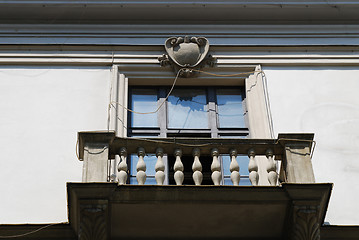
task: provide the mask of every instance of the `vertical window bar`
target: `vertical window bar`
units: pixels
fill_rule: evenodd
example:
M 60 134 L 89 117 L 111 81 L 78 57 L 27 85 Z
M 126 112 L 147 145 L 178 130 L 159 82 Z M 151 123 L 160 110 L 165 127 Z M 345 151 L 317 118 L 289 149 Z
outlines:
M 160 137 L 167 137 L 167 131 L 166 133 L 167 127 L 167 103 L 164 103 L 157 113 L 158 122 L 160 129 Z M 158 91 L 158 108 L 163 101 L 165 101 L 166 96 L 167 92 L 166 89 L 162 88 L 161 87 Z
M 208 90 L 207 95 L 208 93 L 207 99 L 208 97 L 208 126 L 210 127 L 211 131 L 211 138 L 218 138 L 218 133 L 217 118 L 216 99 L 216 93 L 214 88 L 213 87 L 209 87 Z

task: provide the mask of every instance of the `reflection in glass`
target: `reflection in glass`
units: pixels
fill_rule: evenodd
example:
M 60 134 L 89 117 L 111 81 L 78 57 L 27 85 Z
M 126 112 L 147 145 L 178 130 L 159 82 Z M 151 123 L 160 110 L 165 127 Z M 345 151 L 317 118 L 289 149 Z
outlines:
M 146 178 L 145 185 L 155 185 L 157 184 L 155 178 L 156 177 L 151 177 L 147 176 Z M 138 183 L 136 177 L 130 177 L 130 184 L 133 185 L 138 185 Z
M 157 108 L 157 91 L 153 89 L 133 89 L 131 97 L 131 106 L 134 111 L 143 113 L 146 112 L 154 112 Z M 131 127 L 158 127 L 157 118 L 157 113 L 149 114 L 141 114 L 131 113 Z
M 248 177 L 243 177 L 243 178 L 241 177 L 239 184 L 241 186 L 250 186 L 252 185 Z M 230 177 L 225 177 L 224 180 L 224 185 L 233 185 L 232 181 L 231 181 Z
M 240 155 L 238 155 L 236 159 L 238 163 L 240 168 L 239 172 L 241 176 L 239 185 L 242 186 L 247 186 L 251 185 L 251 184 L 248 178 L 249 174 L 248 168 L 249 160 L 248 156 Z M 228 155 L 221 155 L 223 172 L 224 180 L 224 185 L 233 185 L 233 184 L 230 178 L 231 173 L 230 171 L 230 167 L 231 157 Z
M 204 129 L 208 129 L 207 111 L 207 107 L 206 94 L 205 90 L 197 89 L 175 89 L 172 93 L 168 99 L 168 128 Z
M 243 128 L 245 127 L 243 107 L 242 106 L 242 101 L 243 101 L 240 89 L 218 89 L 217 92 L 218 117 L 219 123 L 219 128 Z
M 239 139 L 237 138 L 242 139 L 244 139 L 248 137 L 248 135 L 236 135 L 238 136 L 231 134 L 233 135 L 226 135 L 222 134 L 221 133 L 220 138 L 230 138 Z
M 146 175 L 149 176 L 154 176 L 156 172 L 155 169 L 155 165 L 157 161 L 157 158 L 155 154 L 149 154 L 144 157 L 144 160 L 146 164 Z M 131 175 L 136 175 L 137 172 L 136 167 L 138 160 L 138 156 L 136 155 L 131 155 L 130 158 L 130 162 L 131 170 L 130 168 Z
M 249 161 L 249 157 L 247 156 L 242 155 L 238 155 L 237 158 L 236 158 L 240 168 L 240 170 L 239 172 L 241 176 L 248 176 L 249 174 L 248 167 Z M 231 174 L 230 169 L 230 165 L 231 159 L 229 155 L 221 155 L 222 159 L 223 172 L 224 176 L 228 175 L 230 176 Z

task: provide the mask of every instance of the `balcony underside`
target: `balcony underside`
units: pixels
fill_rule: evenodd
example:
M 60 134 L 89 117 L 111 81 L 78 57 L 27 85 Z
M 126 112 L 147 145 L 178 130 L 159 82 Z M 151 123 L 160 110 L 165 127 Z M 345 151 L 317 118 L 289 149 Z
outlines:
M 108 239 L 227 239 L 235 238 L 246 239 L 288 239 L 293 226 L 297 208 L 315 209 L 318 225 L 322 224 L 329 200 L 332 184 L 284 184 L 278 187 L 244 187 L 222 186 L 181 186 L 125 185 L 119 186 L 114 183 L 68 183 L 69 220 L 72 227 L 76 233 L 89 231 L 93 234 L 104 233 Z

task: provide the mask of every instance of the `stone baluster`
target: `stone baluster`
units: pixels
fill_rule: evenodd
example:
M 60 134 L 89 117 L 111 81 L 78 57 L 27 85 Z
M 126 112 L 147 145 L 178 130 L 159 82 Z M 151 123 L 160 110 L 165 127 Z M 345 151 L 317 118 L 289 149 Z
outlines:
M 203 178 L 202 170 L 202 166 L 199 159 L 200 155 L 200 150 L 199 148 L 195 148 L 193 151 L 194 161 L 192 166 L 193 174 L 192 176 L 194 181 L 195 185 L 201 185 Z
M 182 185 L 182 184 L 184 180 L 184 175 L 183 170 L 184 172 L 184 167 L 182 161 L 181 162 L 182 150 L 180 149 L 175 149 L 174 154 L 176 157 L 176 159 L 174 165 L 174 179 L 176 183 L 176 185 Z
M 145 149 L 141 147 L 137 149 L 137 151 L 139 159 L 137 164 L 136 167 L 137 173 L 136 178 L 139 185 L 143 185 L 145 183 L 146 179 L 146 172 L 145 174 L 146 169 L 146 165 L 144 159 L 145 153 Z
M 258 166 L 255 159 L 255 153 L 254 149 L 250 149 L 248 153 L 249 158 L 250 158 L 248 167 L 249 173 L 249 178 L 253 186 L 259 185 L 258 184 L 259 177 L 258 172 Z
M 163 160 L 163 154 L 164 156 L 163 149 L 161 148 L 157 148 L 156 152 L 157 160 L 155 167 L 155 172 L 156 170 L 155 178 L 158 186 L 159 185 L 163 185 L 165 178 L 165 172 L 164 174 L 165 166 Z
M 112 160 L 110 160 L 110 179 L 109 177 L 110 182 L 118 182 L 118 174 L 120 170 L 118 169 L 119 165 L 119 164 L 121 161 L 121 159 L 119 155 L 115 155 L 115 158 Z M 114 167 L 113 171 L 115 171 L 111 174 L 112 169 L 111 164 L 112 166 L 112 162 L 113 160 Z
M 236 149 L 231 149 L 230 152 L 231 161 L 230 166 L 231 176 L 231 180 L 234 186 L 238 186 L 240 181 L 240 175 L 239 170 L 240 168 L 236 158 L 238 154 Z
M 122 147 L 120 150 L 120 161 L 118 165 L 118 177 L 117 175 L 118 184 L 121 185 L 126 184 L 127 178 L 127 165 L 126 161 L 127 157 L 127 152 L 126 148 Z
M 266 152 L 266 156 L 268 160 L 267 167 L 268 176 L 268 180 L 270 184 L 270 185 L 275 186 L 277 183 L 278 176 L 276 170 L 276 166 L 275 162 L 273 158 L 273 151 L 270 149 L 269 148 Z
M 213 160 L 211 165 L 211 169 L 212 173 L 211 177 L 214 184 L 215 185 L 220 185 L 220 184 L 222 177 L 221 170 L 221 166 L 219 160 L 218 161 L 219 152 L 217 148 L 215 148 L 211 150 L 211 154 L 213 158 Z

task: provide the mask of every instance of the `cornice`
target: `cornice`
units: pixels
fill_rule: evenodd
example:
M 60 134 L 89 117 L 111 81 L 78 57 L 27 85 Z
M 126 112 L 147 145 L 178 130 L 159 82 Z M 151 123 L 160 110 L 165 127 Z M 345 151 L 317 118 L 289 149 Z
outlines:
M 124 24 L 115 25 L 81 24 L 0 24 L 0 44 L 37 44 L 60 45 L 104 45 L 108 46 L 125 45 L 153 45 L 162 46 L 167 38 L 173 36 L 183 36 L 187 35 L 198 36 L 203 36 L 209 39 L 211 46 L 355 46 L 359 45 L 359 25 L 232 25 L 224 25 L 220 24 L 206 25 L 171 25 L 167 24 L 155 25 L 134 24 L 130 25 Z
M 138 49 L 129 46 L 125 46 L 121 48 L 104 50 L 96 49 L 96 46 L 92 46 L 91 50 L 76 50 L 76 47 L 72 47 L 72 50 L 65 50 L 60 48 L 49 50 L 45 45 L 43 51 L 39 45 L 34 49 L 29 48 L 16 50 L 16 46 L 8 46 L 8 49 L 2 47 L 0 51 L 0 65 L 72 65 L 95 66 L 107 66 L 118 65 L 125 66 L 128 70 L 141 68 L 147 73 L 153 71 L 159 74 L 162 71 L 167 72 L 167 67 L 161 67 L 158 58 L 166 52 L 163 47 L 153 47 L 149 46 Z M 328 47 L 320 50 L 313 48 L 309 49 L 305 47 L 272 49 L 255 49 L 235 47 L 216 47 L 214 46 L 210 48 L 210 54 L 217 59 L 216 65 L 211 71 L 221 68 L 220 71 L 230 75 L 235 66 L 249 65 L 278 66 L 359 66 L 359 47 L 337 49 Z

